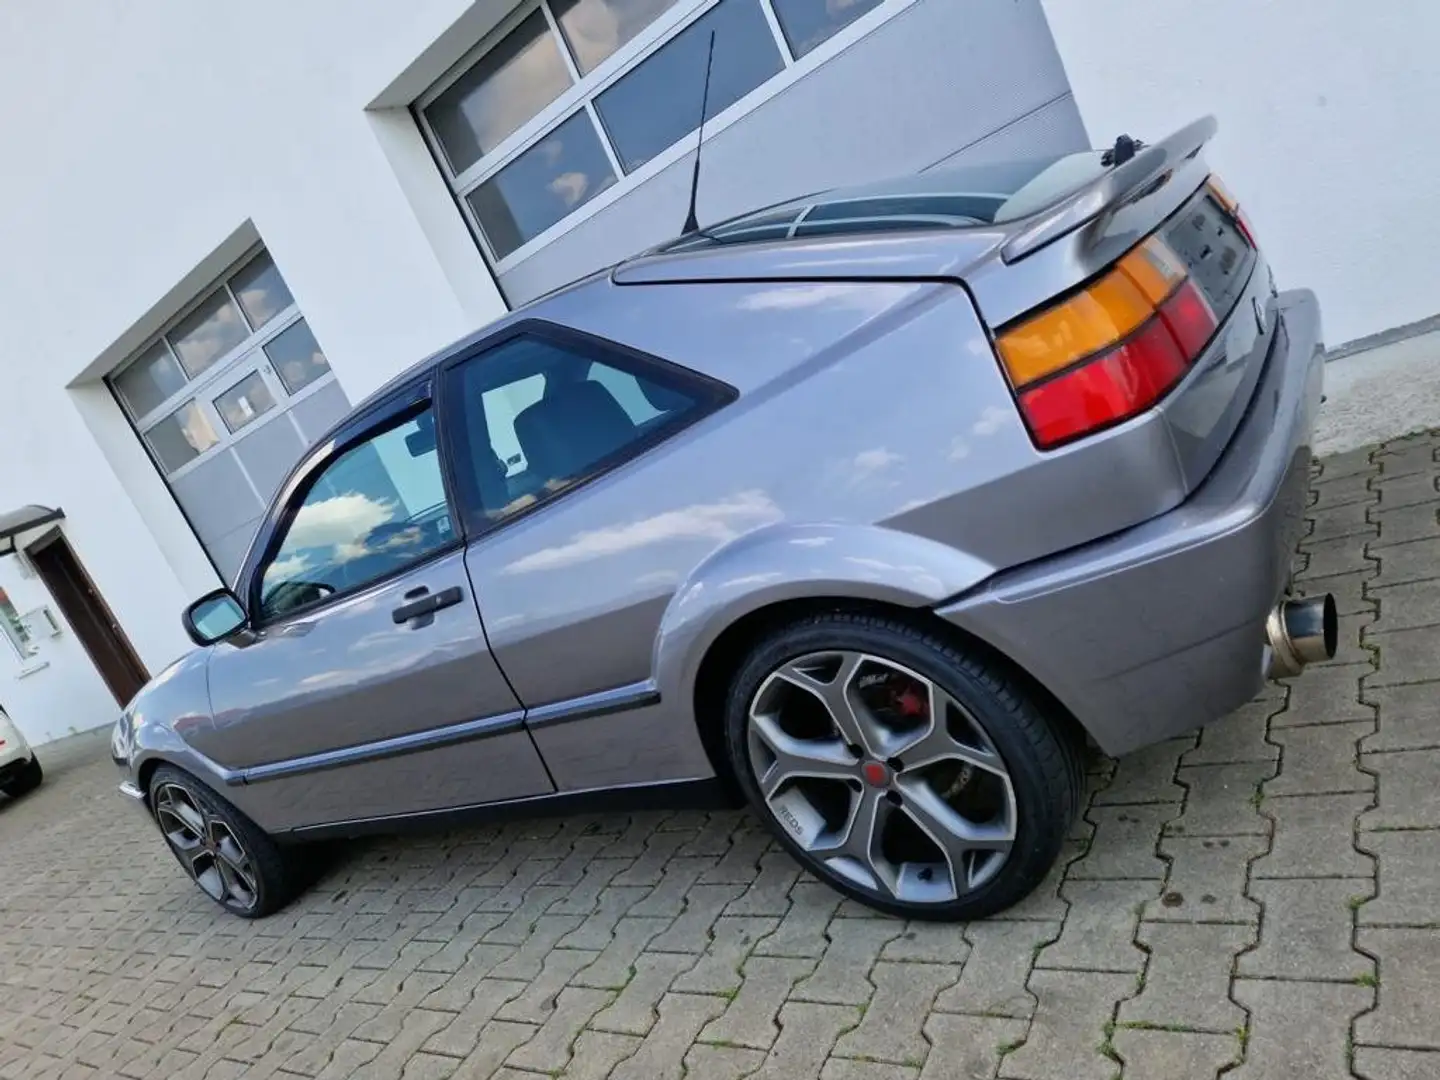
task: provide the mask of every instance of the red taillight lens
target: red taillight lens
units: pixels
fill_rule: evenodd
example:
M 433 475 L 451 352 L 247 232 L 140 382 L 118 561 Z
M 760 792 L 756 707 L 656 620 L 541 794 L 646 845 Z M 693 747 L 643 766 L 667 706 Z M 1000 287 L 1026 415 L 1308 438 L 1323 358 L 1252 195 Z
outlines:
M 1174 253 L 1157 237 L 1151 237 L 1079 292 L 1004 329 L 997 337 L 997 350 L 1036 444 L 1046 450 L 1128 419 L 1155 404 L 1179 382 L 1218 329 L 1215 314 Z
M 1072 370 L 1021 394 L 1021 406 L 1037 443 L 1044 448 L 1058 445 L 1088 432 L 1104 428 L 1150 407 L 1184 375 L 1187 364 L 1174 338 L 1160 319 L 1152 319 L 1141 332 L 1096 360 Z

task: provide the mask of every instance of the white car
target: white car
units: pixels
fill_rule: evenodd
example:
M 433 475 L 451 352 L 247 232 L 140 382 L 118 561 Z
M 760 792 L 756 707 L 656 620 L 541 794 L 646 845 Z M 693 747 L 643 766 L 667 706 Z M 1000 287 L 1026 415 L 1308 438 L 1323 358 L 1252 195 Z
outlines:
M 0 708 L 0 791 L 13 798 L 26 794 L 38 787 L 43 779 L 42 767 L 27 741 L 2 708 Z

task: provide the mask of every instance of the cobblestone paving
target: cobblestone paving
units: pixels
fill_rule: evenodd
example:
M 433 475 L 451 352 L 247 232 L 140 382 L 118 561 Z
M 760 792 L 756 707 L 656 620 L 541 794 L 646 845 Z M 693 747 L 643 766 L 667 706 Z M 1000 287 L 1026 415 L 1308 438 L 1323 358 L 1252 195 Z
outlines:
M 114 775 L 96 738 L 50 751 L 47 787 L 0 813 L 0 1077 L 497 1078 L 848 1080 L 1208 1080 L 1212 1077 L 1401 1080 L 1440 1077 L 1440 432 L 1330 459 L 1317 466 L 1311 529 L 1299 559 L 1301 589 L 1336 592 L 1346 616 L 1343 655 L 1201 732 L 1092 769 L 1089 805 L 1060 867 L 1033 897 L 1001 918 L 964 927 L 879 919 L 801 874 L 745 813 L 681 813 L 546 821 L 344 848 L 316 888 L 285 913 L 255 925 L 223 916 L 184 881 L 151 828 L 113 793 Z

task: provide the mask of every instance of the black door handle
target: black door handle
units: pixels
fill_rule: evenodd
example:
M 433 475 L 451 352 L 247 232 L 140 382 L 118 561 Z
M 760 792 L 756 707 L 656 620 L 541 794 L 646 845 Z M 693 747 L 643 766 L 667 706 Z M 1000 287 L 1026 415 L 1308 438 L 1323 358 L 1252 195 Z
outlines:
M 452 586 L 433 594 L 425 595 L 420 598 L 401 605 L 392 611 L 392 620 L 398 625 L 426 616 L 443 609 L 460 603 L 464 598 L 464 591 L 459 586 Z

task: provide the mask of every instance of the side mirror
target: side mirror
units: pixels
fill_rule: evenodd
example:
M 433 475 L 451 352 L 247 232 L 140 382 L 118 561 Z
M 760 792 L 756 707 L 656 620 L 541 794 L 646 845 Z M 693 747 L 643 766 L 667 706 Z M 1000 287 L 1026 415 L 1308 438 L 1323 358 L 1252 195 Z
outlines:
M 239 601 L 229 589 L 221 588 L 204 596 L 190 605 L 182 614 L 182 623 L 187 634 L 195 644 L 202 646 L 210 645 L 227 637 L 244 626 L 246 622 L 246 614 Z

